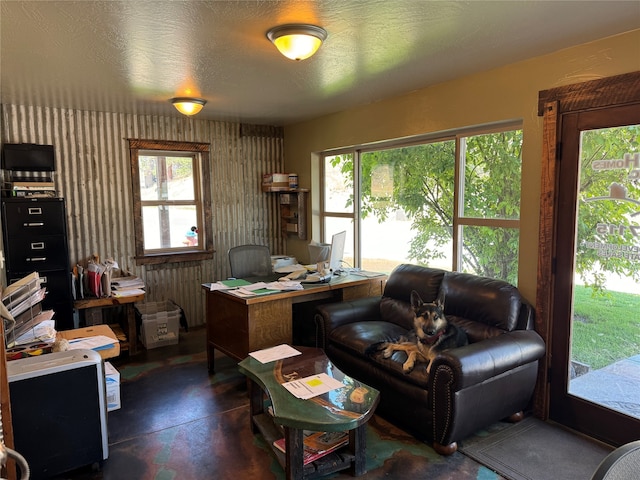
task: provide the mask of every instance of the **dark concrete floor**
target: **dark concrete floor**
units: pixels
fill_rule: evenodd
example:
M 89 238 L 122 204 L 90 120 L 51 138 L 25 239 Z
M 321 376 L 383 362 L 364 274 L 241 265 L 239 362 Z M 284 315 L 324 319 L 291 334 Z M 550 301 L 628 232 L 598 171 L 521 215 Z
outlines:
M 123 356 L 111 362 L 121 374 L 121 409 L 108 413 L 109 457 L 97 472 L 89 466 L 60 476 L 56 479 L 83 480 L 137 480 L 246 479 L 259 480 L 284 479 L 284 472 L 259 435 L 253 435 L 250 430 L 246 379 L 237 371 L 236 362 L 221 354 L 216 354 L 216 374 L 207 373 L 204 329 L 192 329 L 187 333 L 181 331 L 179 344 L 146 351 L 131 357 Z M 458 452 L 448 457 L 440 456 L 429 446 L 375 415 L 367 426 L 367 473 L 359 478 L 368 479 L 386 479 L 409 478 L 418 479 L 495 480 L 504 478 Z M 352 478 L 346 473 L 327 477 L 339 479 Z

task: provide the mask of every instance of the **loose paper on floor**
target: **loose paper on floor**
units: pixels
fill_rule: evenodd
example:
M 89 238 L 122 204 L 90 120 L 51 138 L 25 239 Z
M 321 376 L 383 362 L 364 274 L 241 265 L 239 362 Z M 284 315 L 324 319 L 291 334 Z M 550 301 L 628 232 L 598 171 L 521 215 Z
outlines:
M 331 377 L 325 373 L 321 373 L 282 384 L 288 391 L 298 398 L 303 399 L 309 399 L 314 397 L 345 386 L 343 383 Z
M 267 363 L 278 360 L 295 356 L 301 354 L 301 352 L 286 344 L 282 344 L 277 346 L 257 351 L 251 352 L 250 351 L 249 355 L 262 363 Z

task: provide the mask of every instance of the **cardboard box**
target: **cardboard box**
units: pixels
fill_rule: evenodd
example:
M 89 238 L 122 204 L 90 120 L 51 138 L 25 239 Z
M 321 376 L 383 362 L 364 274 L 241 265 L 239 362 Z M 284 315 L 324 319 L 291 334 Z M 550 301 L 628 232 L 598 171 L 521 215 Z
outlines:
M 120 373 L 114 368 L 110 362 L 105 362 L 105 373 L 106 393 L 107 411 L 113 411 L 121 408 L 120 391 Z
M 120 344 L 117 337 L 111 328 L 107 325 L 93 325 L 95 326 L 57 332 L 57 335 L 70 341 L 75 339 L 101 335 L 103 335 L 114 339 L 114 343 L 112 348 L 98 350 L 97 352 L 104 359 L 117 357 L 120 353 Z

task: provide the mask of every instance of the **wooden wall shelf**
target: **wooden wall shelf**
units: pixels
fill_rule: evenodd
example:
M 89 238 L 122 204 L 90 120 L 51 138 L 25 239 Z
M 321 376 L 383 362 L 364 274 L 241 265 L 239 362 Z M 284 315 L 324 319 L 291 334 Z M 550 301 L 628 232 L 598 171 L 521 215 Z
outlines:
M 281 232 L 283 237 L 296 236 L 300 239 L 307 240 L 307 201 L 309 189 L 288 189 L 276 188 L 271 190 L 271 189 L 265 191 L 277 193 L 279 197 L 278 201 L 280 214 Z

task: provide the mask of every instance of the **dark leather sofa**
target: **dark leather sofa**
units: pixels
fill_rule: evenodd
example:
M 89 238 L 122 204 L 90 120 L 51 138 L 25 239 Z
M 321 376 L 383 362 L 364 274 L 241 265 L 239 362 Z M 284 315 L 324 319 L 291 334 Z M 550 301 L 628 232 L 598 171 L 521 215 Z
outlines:
M 432 441 L 435 450 L 444 455 L 457 451 L 457 442 L 497 421 L 504 419 L 519 420 L 530 403 L 537 377 L 538 361 L 544 354 L 545 346 L 541 337 L 533 330 L 534 310 L 514 286 L 502 281 L 473 275 L 405 264 L 399 266 L 390 274 L 382 296 L 318 306 L 315 318 L 318 332 L 318 342 L 328 356 L 343 372 L 378 389 L 381 393 L 378 413 L 423 439 Z M 413 315 L 410 305 L 410 291 L 415 289 L 426 303 L 434 301 L 442 289 L 445 296 L 445 310 L 448 320 L 463 328 L 469 339 L 469 345 L 442 352 L 435 358 L 428 375 L 425 364 L 418 363 L 411 373 L 405 374 L 401 368 L 407 354 L 397 351 L 387 360 L 380 353 L 367 355 L 367 348 L 379 341 L 393 341 L 413 328 Z

